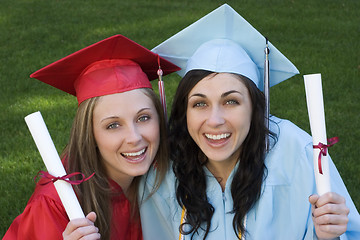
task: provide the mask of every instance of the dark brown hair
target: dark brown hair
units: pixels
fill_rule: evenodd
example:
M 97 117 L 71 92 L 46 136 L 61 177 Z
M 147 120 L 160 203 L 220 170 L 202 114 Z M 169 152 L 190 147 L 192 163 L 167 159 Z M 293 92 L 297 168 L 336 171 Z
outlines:
M 176 195 L 178 203 L 186 208 L 186 222 L 182 225 L 188 225 L 188 231 L 184 231 L 181 225 L 179 231 L 183 234 L 192 234 L 192 237 L 201 229 L 205 231 L 204 240 L 210 231 L 211 219 L 215 210 L 214 208 L 208 201 L 206 190 L 206 180 L 203 168 L 207 161 L 207 158 L 190 136 L 187 129 L 186 115 L 188 102 L 188 95 L 194 86 L 205 77 L 214 73 L 210 71 L 200 70 L 193 70 L 188 72 L 180 82 L 173 101 L 173 105 L 169 123 L 169 128 L 170 158 L 173 162 L 173 169 L 177 179 Z M 240 154 L 240 165 L 235 173 L 231 186 L 231 192 L 234 203 L 232 213 L 234 213 L 233 226 L 236 235 L 240 231 L 242 235 L 246 233 L 243 223 L 246 214 L 254 205 L 260 196 L 262 183 L 266 175 L 266 167 L 264 163 L 265 153 L 265 138 L 270 133 L 265 126 L 264 108 L 265 104 L 264 95 L 250 79 L 240 75 L 234 74 L 239 80 L 243 82 L 248 89 L 252 105 L 252 114 L 250 130 L 242 145 L 242 150 Z

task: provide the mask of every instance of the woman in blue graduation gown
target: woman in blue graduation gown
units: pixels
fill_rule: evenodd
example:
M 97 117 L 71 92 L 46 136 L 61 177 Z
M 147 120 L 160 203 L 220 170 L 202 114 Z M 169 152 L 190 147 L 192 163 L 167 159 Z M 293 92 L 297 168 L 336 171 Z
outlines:
M 183 77 L 175 95 L 169 123 L 170 131 L 170 150 L 172 167 L 158 191 L 142 204 L 140 209 L 144 239 L 309 239 L 325 238 L 360 239 L 360 217 L 335 166 L 330 159 L 330 170 L 332 191 L 317 198 L 313 162 L 313 145 L 311 137 L 292 123 L 272 116 L 268 129 L 265 124 L 265 101 L 262 93 L 261 76 L 264 58 L 265 38 L 231 8 L 225 4 L 161 44 L 153 50 L 184 69 L 178 73 Z M 298 73 L 297 68 L 270 43 L 270 85 L 272 86 Z M 145 189 L 145 197 L 150 192 L 155 178 L 153 171 L 139 189 Z M 267 152 L 265 142 L 269 138 L 269 149 Z

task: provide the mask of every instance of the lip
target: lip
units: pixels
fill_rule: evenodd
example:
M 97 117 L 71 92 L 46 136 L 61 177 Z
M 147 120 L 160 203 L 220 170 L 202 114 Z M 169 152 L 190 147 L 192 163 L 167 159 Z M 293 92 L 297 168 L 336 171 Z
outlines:
M 139 163 L 143 161 L 145 159 L 148 147 L 147 147 L 140 149 L 141 150 L 131 152 L 121 153 L 121 156 L 127 161 L 131 163 Z M 140 154 L 137 154 L 138 153 Z
M 208 144 L 213 147 L 221 147 L 225 145 L 229 142 L 229 138 L 230 139 L 232 134 L 227 132 L 225 133 L 204 133 L 203 136 Z

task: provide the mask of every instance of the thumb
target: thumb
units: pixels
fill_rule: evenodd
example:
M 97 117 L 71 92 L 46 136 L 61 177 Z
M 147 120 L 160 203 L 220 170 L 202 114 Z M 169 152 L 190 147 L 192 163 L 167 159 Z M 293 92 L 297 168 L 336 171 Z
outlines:
M 315 206 L 319 198 L 319 195 L 315 194 L 311 195 L 309 197 L 309 202 L 313 205 Z
M 96 217 L 97 217 L 95 212 L 91 212 L 85 217 L 88 219 L 92 222 L 94 223 L 96 221 Z

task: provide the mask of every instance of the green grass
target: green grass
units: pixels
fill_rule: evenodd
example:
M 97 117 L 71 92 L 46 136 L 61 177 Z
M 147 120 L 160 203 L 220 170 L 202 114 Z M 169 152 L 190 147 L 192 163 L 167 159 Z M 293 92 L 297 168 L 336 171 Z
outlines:
M 115 34 L 122 34 L 150 49 L 225 2 L 214 0 L 167 0 L 137 0 L 130 1 L 108 0 L 101 1 L 39 0 L 1 0 L 0 15 L 0 124 L 0 235 L 2 236 L 15 217 L 22 212 L 34 188 L 33 178 L 39 170 L 44 169 L 44 165 L 24 121 L 25 116 L 36 111 L 41 111 L 57 149 L 60 153 L 67 141 L 77 103 L 75 98 L 29 77 L 32 72 L 79 49 Z M 340 142 L 330 149 L 330 153 L 339 170 L 358 209 L 360 208 L 360 166 L 358 158 L 360 153 L 357 143 L 360 137 L 360 83 L 359 79 L 360 63 L 360 20 L 358 13 L 360 2 L 356 0 L 271 1 L 257 0 L 252 1 L 236 0 L 226 1 L 264 35 L 297 66 L 301 74 L 322 73 L 327 129 L 328 137 L 339 136 Z M 280 117 L 289 119 L 309 132 L 309 127 L 302 74 L 271 88 L 271 112 Z M 165 78 L 165 84 L 168 104 L 170 106 L 179 78 L 176 74 Z

